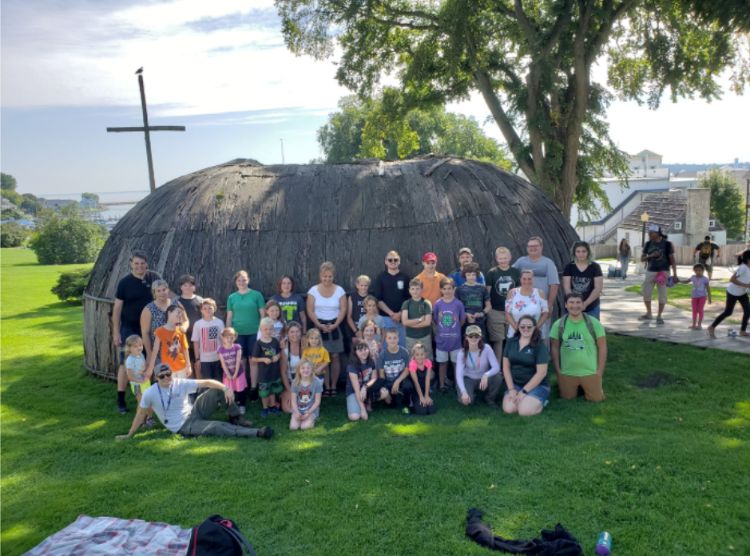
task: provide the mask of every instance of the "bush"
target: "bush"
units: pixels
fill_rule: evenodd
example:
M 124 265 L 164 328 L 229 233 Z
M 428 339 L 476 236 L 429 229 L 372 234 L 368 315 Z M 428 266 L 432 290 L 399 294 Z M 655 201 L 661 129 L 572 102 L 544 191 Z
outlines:
M 92 269 L 84 269 L 62 273 L 59 277 L 56 285 L 50 290 L 62 301 L 82 301 L 84 291 L 90 277 Z
M 76 210 L 67 210 L 59 214 L 55 213 L 47 218 L 33 235 L 30 244 L 31 249 L 35 252 L 40 264 L 67 264 L 93 262 L 103 245 L 107 233 L 105 228 L 82 218 Z
M 29 235 L 29 232 L 26 228 L 15 222 L 10 222 L 0 225 L 0 247 L 17 247 L 22 245 Z

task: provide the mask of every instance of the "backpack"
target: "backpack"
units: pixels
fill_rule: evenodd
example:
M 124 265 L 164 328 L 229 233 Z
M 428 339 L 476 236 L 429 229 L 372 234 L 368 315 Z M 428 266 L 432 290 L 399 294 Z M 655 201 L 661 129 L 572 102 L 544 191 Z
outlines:
M 219 515 L 212 515 L 199 525 L 193 527 L 187 552 L 187 556 L 242 556 L 247 553 L 251 556 L 256 556 L 252 547 L 239 530 L 236 523 Z
M 593 324 L 591 320 L 591 317 L 584 312 L 581 312 L 588 330 L 592 338 L 595 342 L 597 338 L 595 333 Z M 561 317 L 560 322 L 559 329 L 559 333 L 561 340 L 563 335 L 569 314 L 566 314 Z

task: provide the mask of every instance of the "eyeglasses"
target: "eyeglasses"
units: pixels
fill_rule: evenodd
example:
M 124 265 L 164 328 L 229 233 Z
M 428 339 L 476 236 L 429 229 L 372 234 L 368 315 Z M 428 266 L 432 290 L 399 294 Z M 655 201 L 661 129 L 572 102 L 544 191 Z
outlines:
M 473 334 L 469 334 L 471 335 L 467 335 L 467 338 L 472 339 L 477 339 L 481 337 L 481 335 Z
M 535 327 L 532 325 L 519 325 L 518 329 L 527 330 L 532 329 Z
M 387 262 L 392 263 L 397 263 L 401 260 L 397 258 L 389 258 L 388 257 Z
M 160 379 L 170 377 L 172 376 L 172 372 L 170 371 L 165 371 L 167 372 L 163 372 L 157 375 L 157 378 Z

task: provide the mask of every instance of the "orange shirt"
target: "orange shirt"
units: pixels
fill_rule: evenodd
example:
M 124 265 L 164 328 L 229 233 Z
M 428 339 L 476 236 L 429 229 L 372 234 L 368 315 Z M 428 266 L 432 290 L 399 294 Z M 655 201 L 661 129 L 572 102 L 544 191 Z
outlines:
M 174 330 L 170 330 L 165 327 L 160 327 L 155 330 L 155 335 L 160 341 L 160 352 L 161 362 L 168 365 L 172 371 L 181 371 L 187 367 L 187 362 L 184 354 L 188 347 L 188 342 L 184 332 L 179 327 Z
M 439 272 L 436 272 L 434 278 L 427 278 L 424 271 L 416 276 L 416 278 L 422 281 L 423 285 L 422 294 L 422 298 L 429 300 L 433 306 L 441 296 L 440 287 L 440 281 L 445 278 L 445 275 Z

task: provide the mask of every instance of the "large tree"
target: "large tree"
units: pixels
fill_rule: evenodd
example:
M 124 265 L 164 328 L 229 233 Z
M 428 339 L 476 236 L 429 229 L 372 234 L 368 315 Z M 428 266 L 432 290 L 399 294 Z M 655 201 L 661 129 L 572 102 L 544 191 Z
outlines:
M 726 229 L 728 239 L 742 238 L 745 215 L 743 197 L 738 188 L 737 183 L 731 175 L 718 169 L 713 169 L 698 182 L 701 187 L 710 188 L 711 192 L 710 210 L 713 215 L 717 217 Z
M 336 78 L 344 85 L 362 95 L 371 95 L 385 74 L 398 78 L 404 96 L 413 104 L 423 106 L 467 97 L 474 91 L 481 93 L 519 168 L 554 200 L 566 216 L 575 200 L 585 210 L 591 207 L 592 197 L 602 193 L 596 181 L 606 170 L 622 177 L 627 172 L 624 158 L 609 137 L 605 111 L 614 94 L 657 107 L 666 91 L 673 98 L 697 95 L 711 100 L 720 97 L 719 76 L 726 67 L 733 67 L 734 84 L 739 88 L 748 80 L 748 68 L 741 54 L 742 38 L 733 31 L 742 26 L 747 18 L 723 17 L 729 11 L 742 8 L 743 0 L 732 0 L 726 9 L 717 8 L 725 25 L 720 24 L 714 11 L 693 12 L 697 0 L 419 0 L 276 0 L 287 45 L 292 51 L 322 58 L 340 54 Z M 596 63 L 607 65 L 609 88 L 593 80 L 592 71 Z
M 486 136 L 475 119 L 461 115 L 446 112 L 443 106 L 403 110 L 401 94 L 392 89 L 386 89 L 383 94 L 371 99 L 361 99 L 355 96 L 344 97 L 339 102 L 339 110 L 329 115 L 328 122 L 318 130 L 318 140 L 323 150 L 325 161 L 329 163 L 342 163 L 364 158 L 401 159 L 411 156 L 425 154 L 453 155 L 487 161 L 508 169 L 512 167 L 502 147 L 493 139 Z

